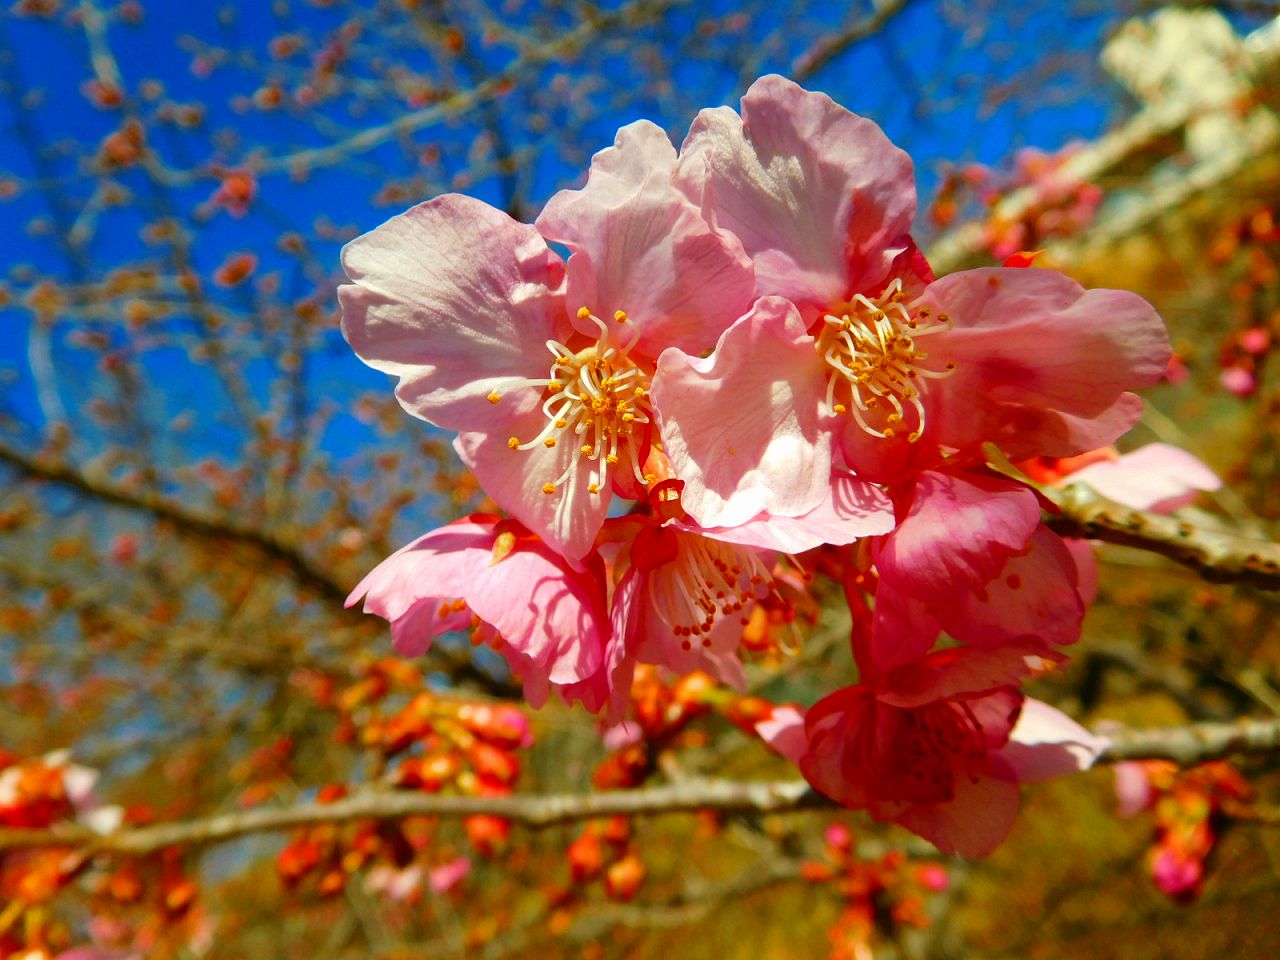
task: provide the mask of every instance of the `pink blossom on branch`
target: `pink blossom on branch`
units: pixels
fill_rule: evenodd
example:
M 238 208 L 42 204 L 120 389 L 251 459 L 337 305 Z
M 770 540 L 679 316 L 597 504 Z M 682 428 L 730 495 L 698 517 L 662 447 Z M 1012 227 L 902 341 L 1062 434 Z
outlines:
M 953 648 L 896 668 L 875 683 L 844 688 L 828 696 L 805 713 L 791 707 L 779 708 L 756 728 L 770 745 L 797 764 L 813 787 L 846 807 L 867 810 L 876 820 L 896 822 L 935 844 L 941 851 L 978 859 L 991 853 L 1011 829 L 1019 803 L 1019 785 L 1087 769 L 1107 745 L 1054 708 L 1023 696 L 1014 686 L 1035 655 L 1009 648 L 997 654 Z
M 597 556 L 584 570 L 574 569 L 557 553 L 515 521 L 475 513 L 422 536 L 383 561 L 352 591 L 348 606 L 364 598 L 364 610 L 390 620 L 394 647 L 406 657 L 424 654 L 435 637 L 451 630 L 474 629 L 478 640 L 492 643 L 524 681 L 526 698 L 535 706 L 543 704 L 552 686 L 567 700 L 581 699 L 592 711 L 600 709 L 608 695 L 608 677 L 604 675 L 610 639 L 603 584 L 603 569 Z
M 726 107 L 701 112 L 682 149 L 678 180 L 712 223 L 735 233 L 755 265 L 757 295 L 786 297 L 798 310 L 812 349 L 813 374 L 790 378 L 806 384 L 798 421 L 820 414 L 845 418 L 837 436 L 847 465 L 865 479 L 894 479 L 911 444 L 958 449 L 994 440 L 1016 458 L 1039 454 L 1069 456 L 1110 442 L 1135 422 L 1141 403 L 1129 390 L 1156 382 L 1167 366 L 1169 349 L 1164 327 L 1148 303 L 1124 291 L 1088 291 L 1054 271 L 998 268 L 966 271 L 936 281 L 908 235 L 916 203 L 910 162 L 872 123 L 778 76 L 755 82 L 743 99 L 741 117 Z M 677 473 L 697 490 L 696 474 L 713 474 L 719 456 L 690 449 L 673 462 Z M 714 408 L 690 403 L 679 430 L 704 433 Z M 749 495 L 717 477 L 709 485 L 719 500 Z M 774 479 L 768 495 L 783 502 L 800 478 Z M 726 377 L 735 364 L 721 361 Z
M 597 153 L 585 188 L 555 195 L 535 226 L 521 224 L 477 200 L 451 194 L 426 202 L 346 245 L 342 262 L 353 283 L 340 288 L 344 335 L 364 361 L 401 379 L 396 394 L 409 412 L 459 434 L 455 447 L 494 500 L 576 563 L 588 554 L 615 490 L 634 499 L 644 487 L 647 454 L 657 438 L 650 388 L 658 354 L 672 344 L 695 353 L 712 348 L 720 333 L 749 308 L 753 298 L 752 269 L 736 239 L 712 228 L 671 182 L 677 155 L 662 130 L 643 120 L 620 130 L 614 147 Z M 566 266 L 546 243 L 560 241 L 573 251 Z

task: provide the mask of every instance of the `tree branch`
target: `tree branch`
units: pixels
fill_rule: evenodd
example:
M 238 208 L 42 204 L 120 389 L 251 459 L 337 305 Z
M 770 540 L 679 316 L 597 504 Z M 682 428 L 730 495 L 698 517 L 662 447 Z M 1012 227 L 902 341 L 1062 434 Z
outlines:
M 872 0 L 872 11 L 842 30 L 824 37 L 796 60 L 791 73 L 791 78 L 798 82 L 810 78 L 855 44 L 880 31 L 892 17 L 906 7 L 908 0 Z
M 614 815 L 634 817 L 698 811 L 729 813 L 782 813 L 835 807 L 832 801 L 811 789 L 803 780 L 743 781 L 708 779 L 626 791 L 579 794 L 533 794 L 502 796 L 459 796 L 367 789 L 330 804 L 308 802 L 289 807 L 257 809 L 192 820 L 127 829 L 103 836 L 82 827 L 44 829 L 0 829 L 0 850 L 31 847 L 74 846 L 89 853 L 104 852 L 139 855 L 171 846 L 215 843 L 253 834 L 359 820 L 393 820 L 411 816 L 456 817 L 491 814 L 533 828 Z M 1256 753 L 1280 750 L 1280 719 L 1210 723 L 1142 730 L 1120 728 L 1103 731 L 1110 743 L 1097 762 L 1166 758 L 1187 766 L 1236 753 Z
M 294 545 L 285 539 L 231 519 L 211 517 L 146 490 L 128 486 L 103 477 L 97 477 L 49 458 L 33 456 L 0 441 L 0 462 L 6 463 L 30 479 L 64 485 L 101 501 L 128 509 L 148 513 L 173 525 L 183 532 L 205 538 L 229 540 L 249 546 L 284 566 L 300 584 L 331 600 L 344 601 L 349 590 L 327 571 L 316 565 Z
M 233 542 L 247 547 L 278 564 L 301 586 L 328 601 L 335 615 L 354 625 L 367 625 L 370 618 L 357 609 L 343 607 L 351 587 L 329 570 L 315 563 L 297 546 L 285 538 L 226 517 L 212 517 L 145 489 L 136 488 L 85 472 L 49 458 L 30 455 L 0 441 L 0 463 L 6 463 L 30 479 L 65 485 L 95 499 L 127 509 L 147 513 L 189 535 L 214 541 Z M 493 677 L 475 665 L 468 654 L 456 654 L 438 645 L 431 654 L 455 680 L 466 680 L 493 696 L 508 698 L 520 694 L 520 684 Z
M 1280 589 L 1280 545 L 1205 528 L 1182 519 L 1129 508 L 1106 498 L 1083 485 L 1070 485 L 1062 489 L 1039 487 L 1040 493 L 1056 504 L 1060 512 L 1049 516 L 1045 522 L 1051 529 L 1064 536 L 1098 540 L 1157 553 L 1193 569 L 1208 581 L 1244 583 L 1270 590 Z

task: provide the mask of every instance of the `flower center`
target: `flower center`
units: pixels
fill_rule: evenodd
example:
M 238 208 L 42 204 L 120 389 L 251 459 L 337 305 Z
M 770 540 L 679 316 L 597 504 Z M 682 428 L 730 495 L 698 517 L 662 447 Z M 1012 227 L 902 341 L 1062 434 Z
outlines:
M 542 410 L 548 420 L 539 435 L 525 442 L 510 436 L 508 446 L 514 450 L 529 450 L 540 444 L 549 448 L 568 441 L 578 446 L 578 456 L 572 459 L 559 477 L 544 484 L 543 493 L 551 494 L 585 462 L 589 470 L 588 491 L 596 495 L 608 487 L 609 471 L 620 464 L 631 472 L 641 484 L 646 482 L 640 459 L 653 418 L 649 399 L 650 377 L 627 355 L 639 335 L 635 330 L 625 343 L 613 343 L 611 329 L 585 306 L 578 311 L 578 319 L 594 321 L 601 333 L 596 343 L 575 352 L 557 340 L 546 341 L 553 359 L 548 379 L 529 382 L 545 389 Z M 626 313 L 618 310 L 613 317 L 618 324 L 630 326 Z
M 955 367 L 949 361 L 942 370 L 924 365 L 929 355 L 918 347 L 917 340 L 950 327 L 949 317 L 940 313 L 935 320 L 926 306 L 913 312 L 904 302 L 901 279 L 896 279 L 874 300 L 858 293 L 840 315 L 826 314 L 815 341 L 816 350 L 829 367 L 825 402 L 832 414 L 852 414 L 865 433 L 889 439 L 905 428 L 910 442 L 918 441 L 925 427 L 925 408 L 920 398 L 919 379 L 946 378 Z
M 694 534 L 678 533 L 676 537 L 676 555 L 671 561 L 653 570 L 648 583 L 653 608 L 675 637 L 682 638 L 681 646 L 686 650 L 693 649 L 695 642 L 710 648 L 714 628 L 736 614 L 741 626 L 748 625 L 751 605 L 769 595 L 776 588 L 761 558 L 752 551 Z
M 954 798 L 956 779 L 973 763 L 980 761 L 987 754 L 981 724 L 966 703 L 960 701 L 935 703 L 899 711 L 901 726 L 896 729 L 884 760 L 891 773 L 884 779 L 892 785 L 892 798 L 914 802 L 945 802 Z

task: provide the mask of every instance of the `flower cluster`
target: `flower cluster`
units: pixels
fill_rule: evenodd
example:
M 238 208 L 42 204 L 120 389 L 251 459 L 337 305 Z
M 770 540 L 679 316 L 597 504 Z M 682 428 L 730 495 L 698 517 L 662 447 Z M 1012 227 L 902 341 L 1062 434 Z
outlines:
M 1226 761 L 1213 761 L 1182 771 L 1168 761 L 1133 761 L 1117 764 L 1115 771 L 1115 786 L 1121 814 L 1131 816 L 1144 811 L 1152 811 L 1154 819 L 1154 841 L 1146 857 L 1148 871 L 1159 889 L 1173 900 L 1188 902 L 1198 899 L 1202 891 L 1206 862 L 1214 850 L 1224 821 L 1232 815 L 1247 814 L 1253 792 L 1240 773 Z
M 1057 463 L 1110 445 L 1137 420 L 1142 403 L 1132 391 L 1159 381 L 1171 356 L 1163 323 L 1144 299 L 1120 290 L 1087 290 L 1051 269 L 979 268 L 936 279 L 909 235 L 917 209 L 911 160 L 871 122 L 776 75 L 755 82 L 740 107 L 702 110 L 678 152 L 653 123 L 631 123 L 593 161 L 584 187 L 555 194 L 532 225 L 470 198 L 451 194 L 425 202 L 348 244 L 342 259 L 351 284 L 339 288 L 345 338 L 366 363 L 398 378 L 397 397 L 408 412 L 456 435 L 455 449 L 505 516 L 474 514 L 426 534 L 377 566 L 350 598 L 390 621 L 397 650 L 422 655 L 438 633 L 462 629 L 503 655 L 535 706 L 553 693 L 618 721 L 640 663 L 742 686 L 745 640 L 785 628 L 798 601 L 821 575 L 840 585 L 850 605 L 858 680 L 802 712 L 781 707 L 763 722 L 769 737 L 829 797 L 916 830 L 944 851 L 982 857 L 1008 833 L 1018 802 L 1018 783 L 1087 766 L 1101 744 L 1053 708 L 1024 698 L 1021 681 L 1066 659 L 1059 649 L 1077 640 L 1093 577 L 1087 545 L 1066 543 L 1041 523 L 1042 504 L 1033 486 L 990 467 L 996 447 L 1001 461 Z
M 319 672 L 298 671 L 293 684 L 323 708 L 334 711 L 339 719 L 332 736 L 335 743 L 363 747 L 365 760 L 384 788 L 422 793 L 497 796 L 511 794 L 521 771 L 524 753 L 534 739 L 526 715 L 513 705 L 473 702 L 424 690 L 422 673 L 404 660 L 391 658 L 375 661 L 353 682 L 339 689 Z M 466 846 L 443 831 L 435 818 L 415 816 L 393 823 L 369 819 L 350 824 L 322 823 L 296 831 L 276 858 L 277 872 L 286 888 L 331 898 L 346 891 L 353 877 L 361 878 L 368 888 L 396 901 L 419 902 L 428 890 L 438 894 L 461 887 L 473 867 L 467 849 L 480 857 L 494 857 L 505 850 L 511 824 L 496 816 L 477 814 L 462 818 Z M 260 765 L 253 783 L 241 797 L 241 805 L 258 800 L 274 778 L 272 751 L 263 751 L 272 762 Z M 333 804 L 351 795 L 350 785 L 340 782 L 325 784 L 315 796 L 318 804 Z

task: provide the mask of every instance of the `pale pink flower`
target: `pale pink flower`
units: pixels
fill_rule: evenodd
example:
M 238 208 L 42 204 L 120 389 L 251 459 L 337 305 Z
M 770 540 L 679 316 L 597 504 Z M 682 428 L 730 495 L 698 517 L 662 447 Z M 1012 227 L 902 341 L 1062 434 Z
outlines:
M 1226 368 L 1220 373 L 1220 382 L 1224 389 L 1238 397 L 1249 397 L 1257 390 L 1257 380 L 1254 374 L 1248 369 L 1242 366 L 1233 365 Z
M 586 187 L 553 196 L 534 228 L 476 200 L 451 194 L 426 202 L 346 245 L 342 262 L 353 284 L 339 288 L 345 336 L 365 363 L 401 378 L 396 395 L 408 411 L 445 429 L 460 431 L 455 447 L 493 499 L 574 562 L 588 555 L 615 491 L 634 498 L 642 487 L 656 416 L 649 392 L 658 354 L 671 344 L 695 354 L 713 347 L 719 334 L 748 309 L 754 299 L 751 267 L 736 239 L 709 227 L 693 204 L 672 186 L 676 152 L 658 126 L 642 121 L 620 129 L 614 146 L 595 155 Z M 573 251 L 566 267 L 547 242 L 563 243 Z
M 413 863 L 403 868 L 397 868 L 388 864 L 380 864 L 370 869 L 365 882 L 369 889 L 397 901 L 407 901 L 414 897 L 421 889 L 424 870 L 421 864 Z
M 451 630 L 476 629 L 480 640 L 492 643 L 524 681 L 526 700 L 540 707 L 552 686 L 568 701 L 581 698 L 590 710 L 599 710 L 608 694 L 601 674 L 609 658 L 610 635 L 599 558 L 586 564 L 587 570 L 574 569 L 559 554 L 516 522 L 476 513 L 432 531 L 404 547 L 382 562 L 352 591 L 348 606 L 364 598 L 364 610 L 390 620 L 394 646 L 403 656 L 425 654 L 435 636 Z
M 1220 490 L 1223 482 L 1203 461 L 1186 451 L 1168 444 L 1153 443 L 1114 458 L 1095 462 L 1065 476 L 1063 483 L 1085 483 L 1104 496 L 1130 507 L 1161 512 L 1171 512 L 1193 501 L 1199 492 Z
M 470 859 L 464 856 L 459 856 L 453 860 L 433 868 L 428 872 L 428 886 L 434 893 L 442 893 L 454 888 L 469 874 L 472 866 Z
M 792 322 L 775 339 L 784 339 L 787 392 L 777 403 L 794 402 L 791 463 L 820 464 L 827 438 L 810 427 L 822 417 L 842 417 L 838 441 L 846 464 L 864 479 L 893 479 L 902 471 L 900 447 L 927 437 L 929 445 L 960 449 L 993 440 L 1016 459 L 1039 453 L 1063 457 L 1108 443 L 1136 421 L 1141 402 L 1128 390 L 1156 382 L 1166 369 L 1169 349 L 1163 325 L 1149 304 L 1130 292 L 1085 289 L 1053 270 L 999 268 L 965 271 L 936 281 L 908 236 L 916 204 L 910 161 L 874 124 L 778 76 L 755 82 L 743 100 L 741 117 L 726 107 L 701 112 L 682 148 L 677 179 L 713 224 L 736 234 L 755 265 L 757 295 L 785 297 L 797 308 L 805 334 Z M 701 383 L 699 396 L 686 397 L 666 432 L 676 473 L 691 486 L 690 514 L 746 513 L 723 505 L 745 498 L 797 513 L 797 490 L 811 497 L 807 479 L 781 469 L 724 471 L 724 449 L 741 441 L 724 438 L 719 447 L 680 440 L 710 435 L 725 406 L 710 400 L 751 392 L 752 386 Z M 724 340 L 720 349 L 745 349 L 766 336 L 756 330 Z M 726 355 L 715 364 L 727 379 L 746 363 Z M 759 426 L 761 431 L 786 418 L 779 410 Z

